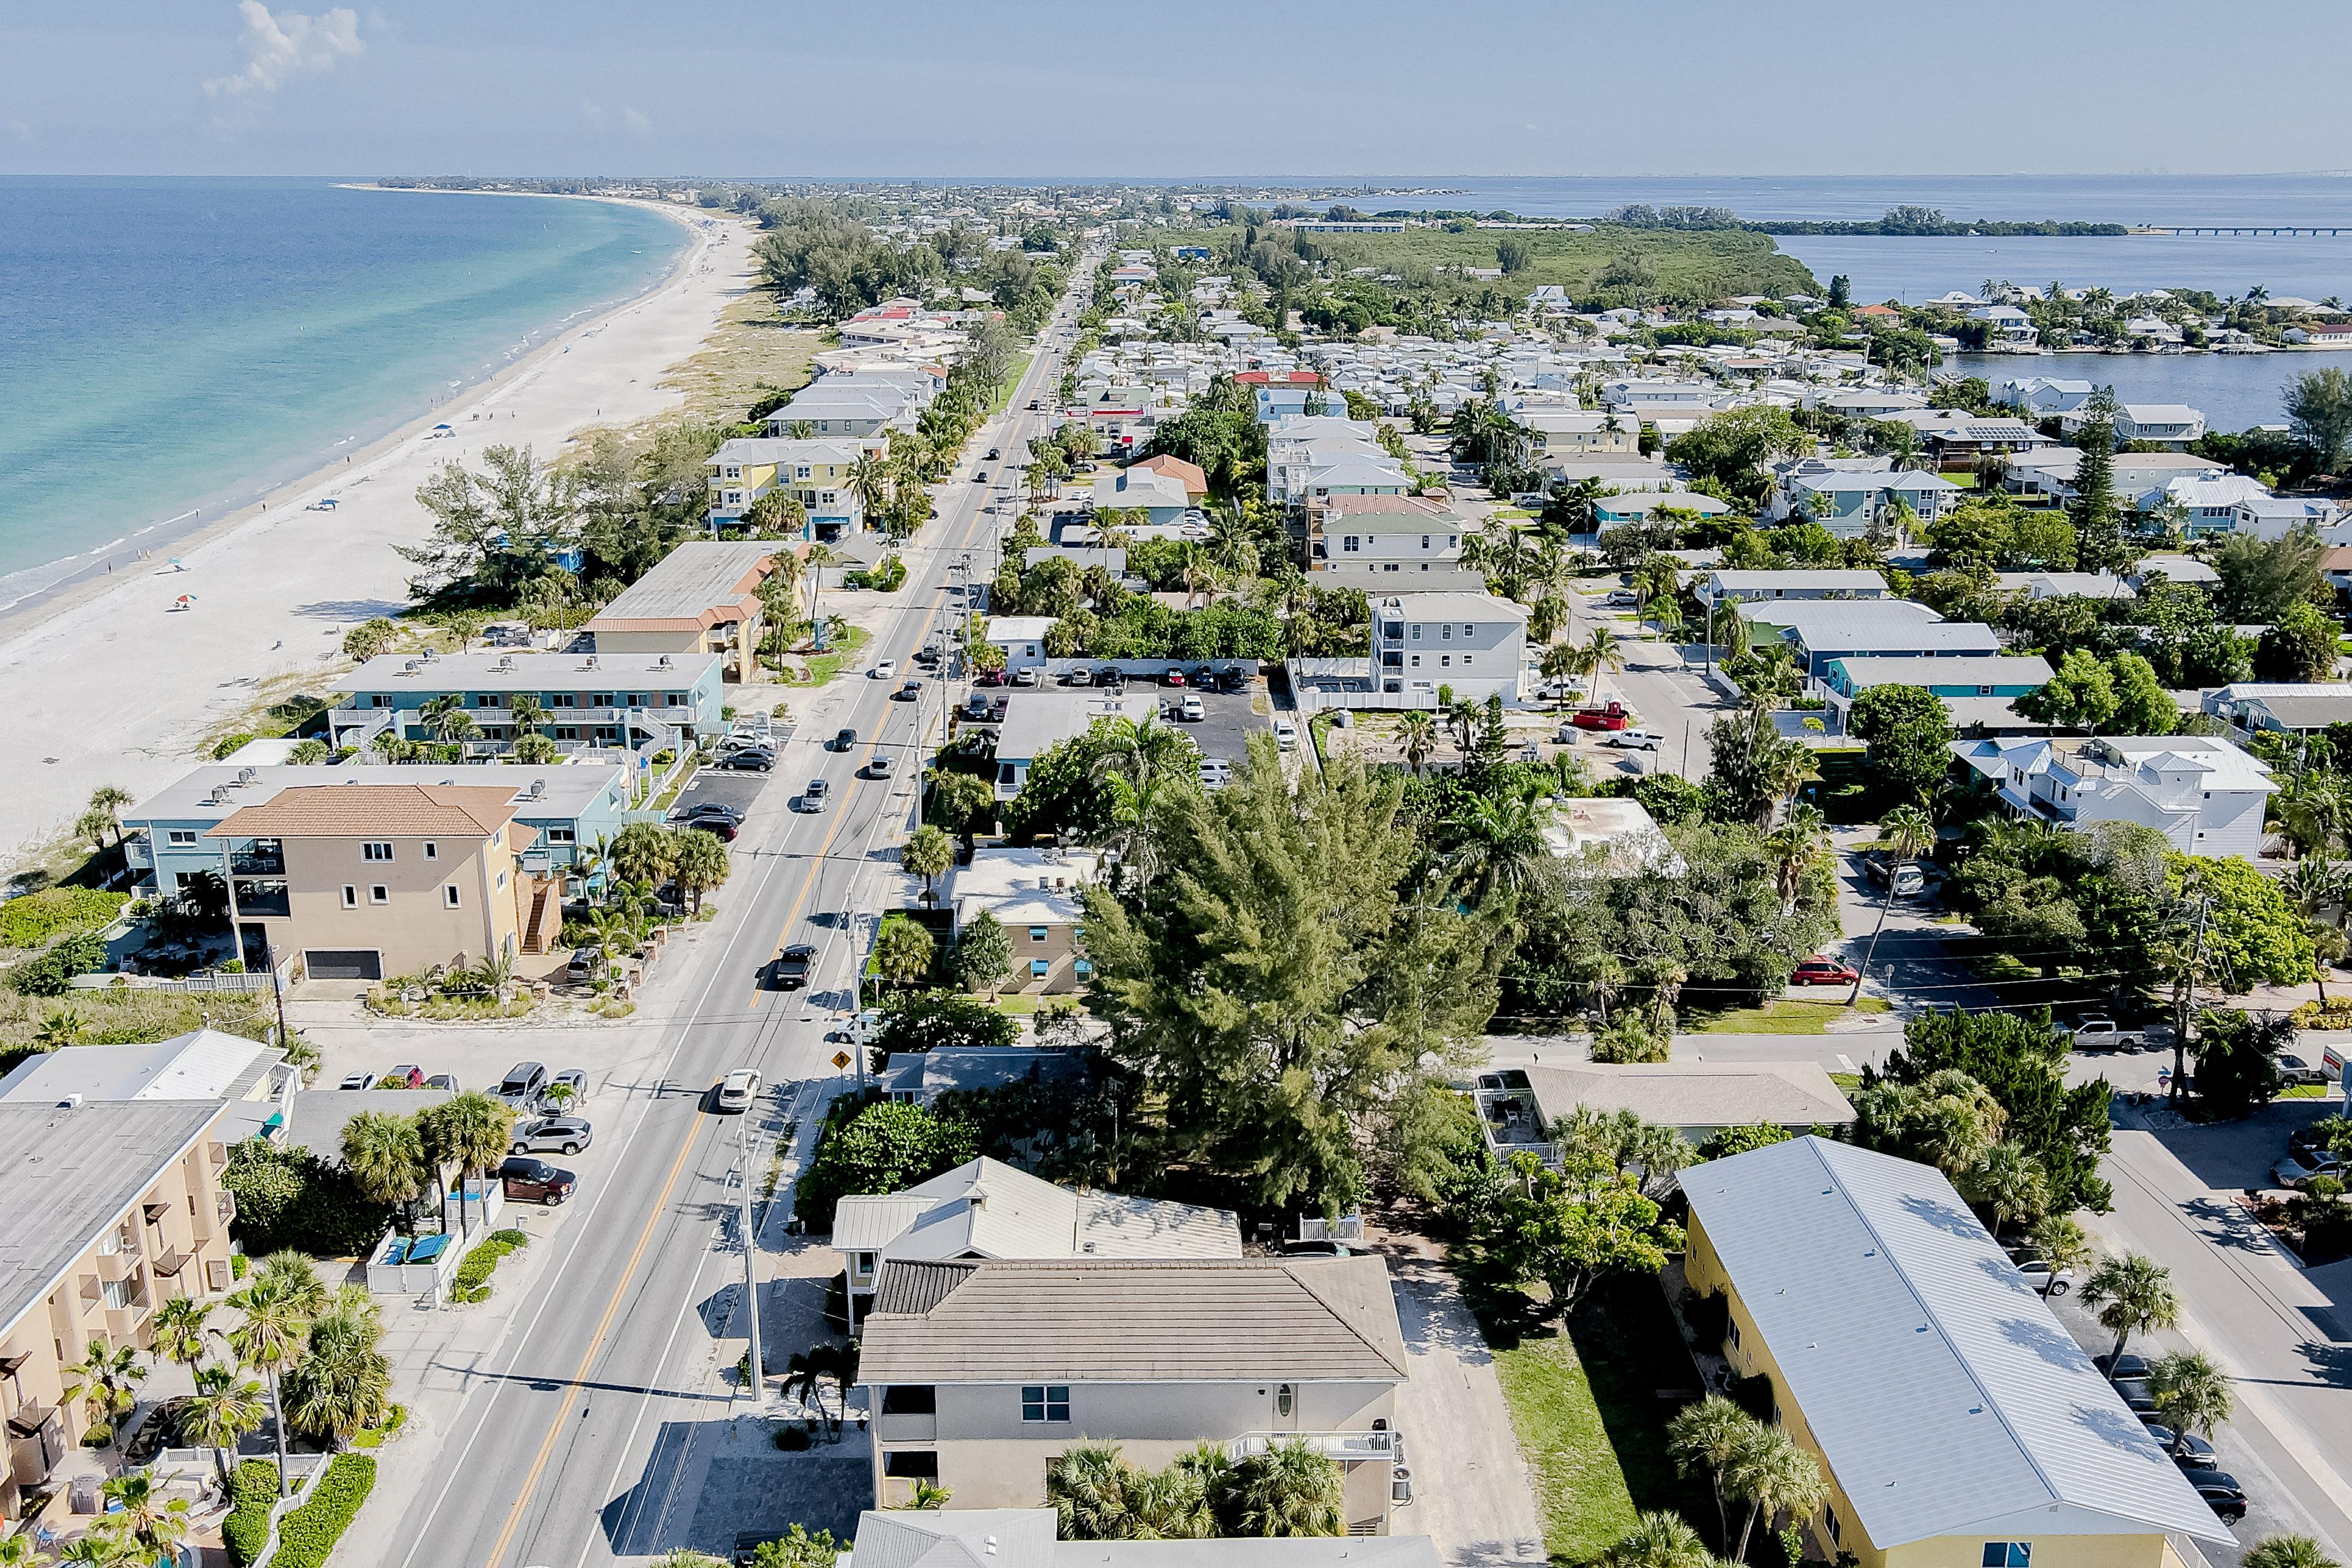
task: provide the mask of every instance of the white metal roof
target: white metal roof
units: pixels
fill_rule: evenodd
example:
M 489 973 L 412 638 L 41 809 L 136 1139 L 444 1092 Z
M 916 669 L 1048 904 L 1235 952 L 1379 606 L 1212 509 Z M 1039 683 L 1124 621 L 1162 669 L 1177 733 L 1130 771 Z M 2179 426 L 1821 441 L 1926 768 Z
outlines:
M 1696 1167 L 1681 1177 L 1695 1216 L 1798 1403 L 1808 1426 L 1873 1544 L 1881 1549 L 1941 1536 L 1976 1535 L 1988 1539 L 2175 1532 L 2221 1543 L 2231 1538 L 1940 1173 L 1916 1163 L 1810 1136 Z

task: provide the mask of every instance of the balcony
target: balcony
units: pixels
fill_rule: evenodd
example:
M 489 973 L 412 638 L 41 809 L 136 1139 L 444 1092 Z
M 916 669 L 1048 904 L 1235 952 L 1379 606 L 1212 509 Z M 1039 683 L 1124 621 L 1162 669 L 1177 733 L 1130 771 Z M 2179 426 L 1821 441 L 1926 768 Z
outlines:
M 135 870 L 152 870 L 154 867 L 153 845 L 146 834 L 140 833 L 124 837 L 123 847 L 127 866 Z
M 232 876 L 274 878 L 286 875 L 286 863 L 280 845 L 273 842 L 266 846 L 257 844 L 233 850 L 228 858 Z
M 235 901 L 239 917 L 290 917 L 290 895 L 288 885 L 283 881 L 240 881 L 235 884 Z
M 1228 1457 L 1236 1461 L 1265 1453 L 1275 1446 L 1303 1442 L 1315 1451 L 1341 1463 L 1362 1461 L 1399 1462 L 1402 1456 L 1402 1436 L 1393 1430 L 1371 1431 L 1278 1432 L 1245 1433 L 1227 1443 Z

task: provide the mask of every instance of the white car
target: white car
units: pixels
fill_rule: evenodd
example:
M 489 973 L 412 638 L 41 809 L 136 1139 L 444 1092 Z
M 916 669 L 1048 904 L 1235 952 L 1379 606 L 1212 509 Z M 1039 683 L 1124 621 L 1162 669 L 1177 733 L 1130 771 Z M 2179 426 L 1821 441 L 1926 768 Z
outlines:
M 1181 717 L 1186 721 L 1201 721 L 1204 719 L 1205 710 L 1202 699 L 1196 694 L 1188 694 L 1182 700 L 1181 707 Z
M 1273 721 L 1272 729 L 1279 749 L 1286 752 L 1295 749 L 1298 739 L 1297 724 L 1289 719 L 1277 717 Z
M 2274 1166 L 2272 1173 L 2273 1183 L 2280 1187 L 2303 1190 L 2317 1176 L 2326 1175 L 2341 1179 L 2343 1172 L 2339 1157 L 2326 1150 L 2315 1149 L 2300 1152 L 2290 1150 Z
M 716 1088 L 715 1105 L 719 1111 L 742 1111 L 749 1108 L 759 1092 L 761 1082 L 761 1074 L 755 1069 L 741 1068 L 728 1072 Z
M 2122 1028 L 2110 1017 L 2101 1015 L 2087 1015 L 2077 1024 L 2071 1039 L 2072 1048 L 2082 1051 L 2145 1050 L 2148 1042 L 2144 1030 Z
M 868 679 L 893 679 L 897 674 L 897 662 L 892 659 L 884 659 L 868 670 Z
M 1663 738 L 1656 733 L 1641 730 L 1629 729 L 1611 734 L 1606 742 L 1610 746 L 1621 749 L 1643 750 L 1654 752 L 1660 749 Z

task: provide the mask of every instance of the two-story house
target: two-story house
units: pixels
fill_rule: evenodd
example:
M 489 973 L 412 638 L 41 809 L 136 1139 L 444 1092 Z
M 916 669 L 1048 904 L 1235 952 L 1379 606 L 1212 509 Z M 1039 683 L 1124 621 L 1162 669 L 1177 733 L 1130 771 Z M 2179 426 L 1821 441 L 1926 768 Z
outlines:
M 2155 828 L 2185 855 L 2255 858 L 2260 854 L 2266 802 L 2276 788 L 2267 765 L 2219 737 L 2178 735 L 2158 737 L 2021 738 L 1953 742 L 1951 752 L 2012 815 L 2074 828 L 2099 821 L 2131 821 Z
M 1192 501 L 1183 479 L 1151 468 L 1139 466 L 1097 473 L 1094 478 L 1090 492 L 1093 504 L 1098 512 L 1112 510 L 1145 511 L 1148 523 L 1164 525 L 1181 522 Z
M 1753 603 L 1794 600 L 1884 600 L 1891 597 L 1891 590 L 1880 572 L 1862 569 L 1716 569 L 1700 577 L 1691 588 L 1701 605 L 1711 607 L 1724 603 Z
M 2008 304 L 1991 304 L 1969 310 L 1969 319 L 1985 323 L 1988 345 L 1999 348 L 2032 348 L 2038 341 L 2038 330 L 2026 311 Z
M 767 414 L 764 421 L 771 435 L 786 436 L 803 428 L 815 437 L 876 437 L 890 427 L 912 428 L 921 400 L 912 389 L 877 380 L 825 376 L 797 392 L 790 401 Z
M 1998 635 L 1984 624 L 1946 622 L 1935 610 L 1913 601 L 1889 598 L 1856 603 L 1815 600 L 1742 601 L 1735 610 L 1749 625 L 1754 644 L 1761 648 L 1776 640 L 1785 645 L 1807 675 L 1820 676 L 1830 660 L 1843 657 L 1924 659 L 1996 655 L 2002 650 Z
M 740 681 L 755 678 L 759 646 L 766 626 L 761 587 L 776 569 L 775 553 L 787 546 L 764 542 L 705 540 L 683 542 L 592 618 L 585 626 L 600 654 L 717 654 L 722 660 L 722 678 Z
M 171 1297 L 216 1298 L 232 1287 L 230 1235 L 235 1200 L 219 1184 L 229 1149 L 219 1130 L 228 1102 L 217 1100 L 131 1099 L 0 1103 L 0 1431 L 7 1461 L 0 1467 L 0 1521 L 22 1521 L 27 1491 L 63 1495 L 53 1479 L 68 1468 L 93 1418 L 86 1405 L 66 1392 L 76 1378 L 66 1369 L 84 1360 L 94 1343 L 146 1350 L 153 1344 L 152 1314 Z
M 1456 697 L 1482 703 L 1488 695 L 1500 695 L 1507 704 L 1517 703 L 1525 653 L 1528 607 L 1489 594 L 1443 591 L 1394 595 L 1375 600 L 1371 606 L 1371 667 L 1381 691 L 1434 698 L 1439 686 L 1450 686 Z
M 1993 401 L 2018 409 L 2028 417 L 2039 419 L 2068 413 L 2082 406 L 2094 395 L 2094 383 L 2085 379 L 2031 376 L 2004 380 L 1993 388 Z
M 229 868 L 230 920 L 249 966 L 299 953 L 310 978 L 378 980 L 518 953 L 526 909 L 542 909 L 558 881 L 530 877 L 517 862 L 527 831 L 517 828 L 512 790 L 503 787 L 347 784 L 288 786 L 264 801 L 239 808 L 205 834 L 223 847 Z
M 1479 520 L 1447 500 L 1411 495 L 1339 496 L 1308 511 L 1307 566 L 1321 585 L 1354 587 L 1370 591 L 1415 591 L 1430 588 L 1483 589 L 1484 578 L 1461 567 L 1462 541 L 1479 527 Z
M 884 1507 L 904 1504 L 918 1480 L 947 1488 L 950 1510 L 1034 1507 L 1044 1503 L 1046 1464 L 1077 1443 L 1118 1443 L 1129 1462 L 1157 1468 L 1206 1440 L 1239 1458 L 1286 1439 L 1307 1440 L 1345 1470 L 1344 1523 L 1349 1534 L 1387 1534 L 1398 1454 L 1397 1392 L 1411 1372 L 1384 1259 L 1360 1257 L 1158 1260 L 892 1260 L 883 1264 L 863 1334 L 859 1379 L 872 1399 L 874 1495 Z
M 1898 505 L 1906 506 L 1921 524 L 1934 522 L 1963 492 L 1955 482 L 1922 468 L 1898 465 L 1891 457 L 1833 458 L 1807 457 L 1775 465 L 1772 471 L 1777 480 L 1766 515 L 1774 521 L 1802 515 L 1841 538 L 1859 537 L 1899 514 Z
M 529 726 L 566 752 L 592 749 L 637 750 L 695 744 L 725 734 L 722 661 L 719 654 L 606 654 L 486 652 L 454 655 L 385 655 L 369 660 L 341 679 L 340 700 L 326 712 L 331 742 L 338 747 L 364 746 L 379 732 L 414 740 L 440 740 L 452 731 L 436 715 L 462 710 L 475 733 L 464 742 L 468 755 L 495 756 L 509 752 L 526 726 L 516 710 L 519 698 L 536 707 Z
M 2337 683 L 2282 683 L 2248 681 L 2233 683 L 2206 693 L 2201 703 L 2203 711 L 2226 720 L 2249 736 L 2264 731 L 2285 734 L 2314 734 L 2343 722 L 2352 722 L 2352 686 Z
M 1012 970 L 1001 988 L 1017 993 L 1062 994 L 1084 989 L 1093 969 L 1079 942 L 1084 890 L 1096 880 L 1100 862 L 1093 852 L 1076 849 L 1008 847 L 975 850 L 970 860 L 950 869 L 942 901 L 951 912 L 957 936 L 983 912 L 1003 926 L 1013 942 Z
M 809 519 L 803 538 L 828 542 L 860 531 L 866 521 L 863 500 L 852 483 L 856 466 L 866 455 L 883 452 L 887 444 L 880 436 L 860 438 L 845 436 L 803 438 L 772 436 L 732 438 L 723 443 L 705 463 L 709 496 L 709 524 L 714 532 L 745 525 L 754 504 L 772 489 L 782 489 L 800 504 Z
M 1314 416 L 1294 416 L 1276 423 L 1267 430 L 1267 500 L 1277 511 L 1303 505 L 1307 498 L 1306 475 L 1328 467 L 1345 456 L 1391 462 L 1379 442 L 1372 423 L 1352 421 L 1339 414 Z
M 1531 459 L 1538 468 L 1556 459 L 1599 455 L 1637 455 L 1639 444 L 1639 420 L 1614 410 L 1597 412 L 1549 405 L 1522 404 L 1510 411 L 1511 421 L 1528 433 Z
M 2191 406 L 2179 404 L 2122 404 L 2114 417 L 2114 439 L 2117 444 L 2152 443 L 2172 449 L 2183 449 L 2204 436 L 2208 425 L 2203 412 Z M 2071 433 L 2079 428 L 2084 414 L 2079 410 L 2062 417 L 2062 428 Z

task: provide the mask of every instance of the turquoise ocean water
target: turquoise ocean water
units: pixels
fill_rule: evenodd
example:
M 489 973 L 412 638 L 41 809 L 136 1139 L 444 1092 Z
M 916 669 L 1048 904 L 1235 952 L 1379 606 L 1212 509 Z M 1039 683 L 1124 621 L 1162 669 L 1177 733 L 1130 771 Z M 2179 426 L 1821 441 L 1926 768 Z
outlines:
M 348 189 L 320 179 L 0 178 L 0 606 L 73 571 L 71 560 L 162 523 L 157 538 L 236 507 L 405 423 L 581 318 L 657 283 L 688 239 L 683 227 L 652 212 L 601 202 Z

